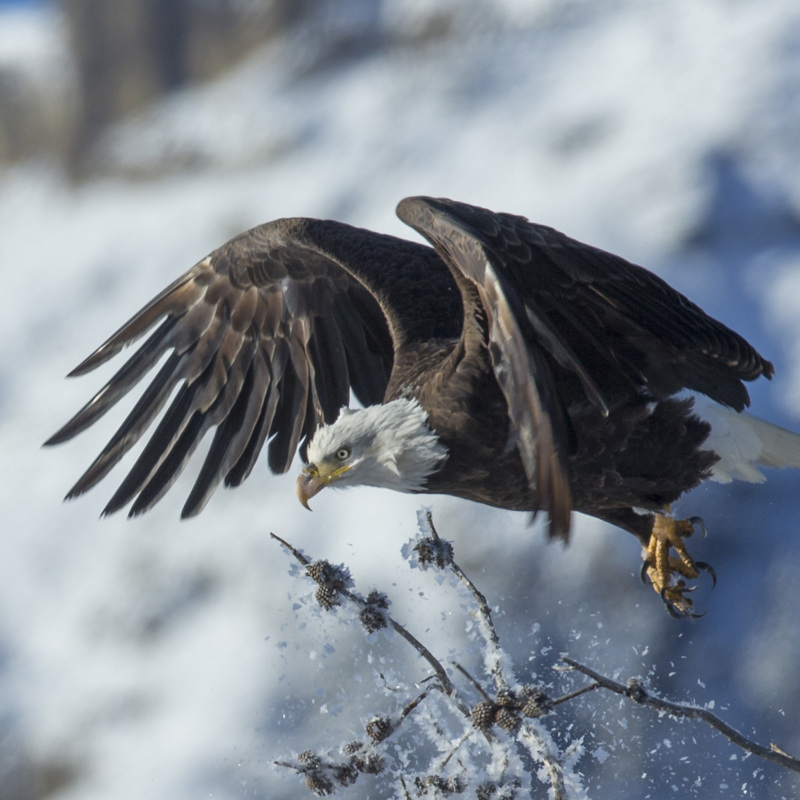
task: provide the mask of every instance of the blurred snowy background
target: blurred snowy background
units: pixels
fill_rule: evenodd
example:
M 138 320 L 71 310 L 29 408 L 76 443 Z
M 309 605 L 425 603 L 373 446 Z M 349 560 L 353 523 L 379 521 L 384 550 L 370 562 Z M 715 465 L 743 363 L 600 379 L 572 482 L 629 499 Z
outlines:
M 162 287 L 233 233 L 279 216 L 322 216 L 408 237 L 392 210 L 409 193 L 447 196 L 530 217 L 646 265 L 752 341 L 778 368 L 774 381 L 751 387 L 755 413 L 800 430 L 800 5 L 794 0 L 617 0 L 601 3 L 588 0 L 161 0 L 65 0 L 60 4 L 0 4 L 0 595 L 0 800 L 179 800 L 305 796 L 301 781 L 272 767 L 275 758 L 360 737 L 364 715 L 402 707 L 383 690 L 375 664 L 413 682 L 425 674 L 419 661 L 382 637 L 365 646 L 360 631 L 314 611 L 309 583 L 289 575 L 289 561 L 267 534 L 273 530 L 314 556 L 349 565 L 360 589 L 388 591 L 396 617 L 440 653 L 480 673 L 474 646 L 464 635 L 465 612 L 432 576 L 409 570 L 399 551 L 416 530 L 418 499 L 372 490 L 322 494 L 309 515 L 295 501 L 292 476 L 272 477 L 263 462 L 241 489 L 217 494 L 199 519 L 178 523 L 190 474 L 144 519 L 96 518 L 122 469 L 89 496 L 65 506 L 60 499 L 118 425 L 117 413 L 71 444 L 44 452 L 39 445 L 101 385 L 103 374 L 68 382 L 62 376 Z M 692 552 L 717 567 L 719 586 L 696 593 L 706 616 L 695 622 L 671 620 L 652 591 L 638 582 L 639 548 L 630 536 L 579 517 L 571 548 L 552 546 L 522 516 L 432 497 L 436 525 L 500 614 L 497 626 L 524 679 L 553 680 L 550 668 L 562 651 L 620 677 L 646 673 L 671 698 L 705 703 L 747 735 L 800 753 L 800 475 L 772 473 L 768 484 L 703 487 L 682 501 L 680 512 L 703 515 L 710 533 Z M 579 765 L 595 798 L 794 798 L 800 791 L 796 777 L 749 757 L 703 726 L 668 722 L 610 698 L 592 696 L 572 714 L 587 751 Z M 347 797 L 390 797 L 386 781 L 365 776 Z

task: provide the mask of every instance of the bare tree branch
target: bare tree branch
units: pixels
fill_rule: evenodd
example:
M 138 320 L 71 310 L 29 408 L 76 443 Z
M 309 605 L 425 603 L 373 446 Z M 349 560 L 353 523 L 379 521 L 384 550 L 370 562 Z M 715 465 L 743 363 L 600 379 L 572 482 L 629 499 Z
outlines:
M 452 557 L 452 548 L 449 542 L 441 539 L 434 525 L 432 511 L 426 510 L 425 519 L 429 530 L 434 540 L 439 546 L 440 552 L 449 552 L 449 557 L 447 565 L 453 573 L 469 591 L 472 595 L 476 603 L 478 616 L 482 624 L 481 630 L 492 657 L 493 665 L 492 674 L 498 691 L 508 689 L 508 683 L 503 673 L 502 666 L 502 651 L 499 638 L 495 628 L 490 608 L 485 596 Z
M 420 535 L 412 541 L 414 557 L 422 569 L 450 570 L 467 589 L 475 603 L 469 614 L 476 619 L 483 664 L 480 680 L 455 661 L 452 680 L 440 660 L 387 612 L 390 605 L 387 595 L 374 590 L 365 597 L 355 591 L 348 569 L 322 561 L 313 561 L 275 534 L 271 534 L 305 569 L 306 575 L 317 583 L 317 600 L 324 609 L 331 609 L 346 599 L 357 605 L 359 619 L 367 633 L 390 627 L 430 665 L 432 671 L 424 680 L 414 681 L 420 693 L 407 701 L 400 713 L 373 715 L 366 720 L 366 737 L 340 747 L 339 754 L 325 755 L 306 750 L 294 759 L 274 762 L 303 776 L 308 790 L 321 797 L 355 782 L 361 774 L 379 775 L 404 741 L 390 745 L 388 741 L 403 723 L 415 717 L 414 723 L 437 748 L 439 756 L 424 758 L 416 775 L 409 775 L 405 761 L 400 769 L 392 769 L 401 797 L 445 798 L 471 788 L 479 798 L 517 798 L 530 779 L 532 792 L 537 773 L 548 788 L 539 787 L 555 800 L 571 800 L 587 797 L 583 776 L 575 767 L 584 753 L 582 739 L 561 728 L 567 743 L 562 746 L 554 734 L 559 732 L 559 714 L 542 720 L 559 706 L 602 688 L 676 718 L 701 719 L 747 752 L 799 774 L 800 761 L 773 743 L 768 748 L 748 739 L 703 707 L 673 703 L 649 692 L 638 678 L 621 684 L 564 655 L 554 670 L 573 670 L 590 678 L 589 684 L 552 698 L 535 685 L 522 685 L 512 662 L 502 645 L 486 598 L 454 560 L 452 544 L 438 536 L 430 511 L 418 513 Z M 479 697 L 471 709 L 461 700 L 453 681 L 461 674 Z M 430 706 L 434 688 L 446 713 Z M 479 771 L 488 764 L 494 765 L 493 778 Z M 426 705 L 425 712 L 412 712 Z M 504 765 L 497 778 L 497 766 Z M 396 691 L 386 684 L 386 691 Z
M 423 644 L 406 629 L 387 614 L 386 616 L 387 622 L 393 630 L 410 644 L 430 665 L 436 674 L 442 689 L 448 696 L 455 697 L 455 689 L 443 666 Z M 276 534 L 270 533 L 271 537 L 280 543 L 304 566 L 308 567 L 311 563 L 310 559 L 306 558 L 303 554 Z M 343 587 L 338 587 L 338 591 L 352 601 L 363 608 L 367 605 L 367 600 Z M 464 705 L 461 712 L 468 717 L 470 712 Z
M 619 683 L 568 657 L 562 657 L 562 661 L 573 669 L 590 677 L 596 685 L 621 695 L 640 705 L 648 706 L 677 718 L 700 719 L 722 734 L 732 742 L 748 752 L 761 758 L 778 764 L 792 771 L 800 773 L 800 760 L 790 755 L 773 743 L 766 747 L 745 737 L 707 709 L 693 705 L 673 703 L 650 694 L 639 680 L 633 678 L 626 684 Z
M 564 781 L 563 764 L 557 753 L 552 750 L 554 743 L 549 736 L 544 737 L 538 734 L 531 725 L 525 725 L 520 732 L 520 739 L 527 744 L 529 750 L 536 760 L 543 763 L 547 772 L 553 792 L 554 800 L 569 800 L 569 795 Z
M 449 565 L 451 570 L 468 589 L 474 597 L 478 609 L 486 624 L 488 640 L 494 647 L 499 648 L 500 642 L 492 620 L 491 610 L 485 596 L 454 560 L 451 558 Z M 443 542 L 434 525 L 432 512 L 427 510 L 425 516 L 429 530 L 434 540 L 440 543 Z
M 517 706 L 523 705 L 511 690 L 503 670 L 503 662 L 506 658 L 492 618 L 491 610 L 485 596 L 453 558 L 451 545 L 440 538 L 433 522 L 432 512 L 428 510 L 425 515 L 427 526 L 440 552 L 449 552 L 448 567 L 473 595 L 477 608 L 477 614 L 482 624 L 480 628 L 483 634 L 488 652 L 491 656 L 492 674 L 497 690 L 497 702 L 510 714 L 506 725 L 499 722 L 499 715 L 495 718 L 501 726 L 513 731 L 512 724 L 517 726 L 518 741 L 524 744 L 535 760 L 542 762 L 548 774 L 555 800 L 568 800 L 569 796 L 564 779 L 564 763 L 560 756 L 558 747 L 549 730 L 543 725 L 535 725 L 528 721 L 520 725 Z M 551 701 L 539 692 L 543 699 L 540 706 L 543 713 L 552 708 Z M 456 665 L 459 669 L 480 691 L 488 699 L 486 694 L 463 667 Z

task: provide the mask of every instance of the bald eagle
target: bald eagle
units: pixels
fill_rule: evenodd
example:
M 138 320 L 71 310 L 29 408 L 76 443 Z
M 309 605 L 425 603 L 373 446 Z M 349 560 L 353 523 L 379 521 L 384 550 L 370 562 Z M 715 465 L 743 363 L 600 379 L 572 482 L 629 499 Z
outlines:
M 182 514 L 197 515 L 220 483 L 235 487 L 248 477 L 265 443 L 272 472 L 287 472 L 298 448 L 304 461 L 296 492 L 304 505 L 325 486 L 371 485 L 406 492 L 447 494 L 505 509 L 546 513 L 550 538 L 568 540 L 572 510 L 592 515 L 633 533 L 644 545 L 643 571 L 673 614 L 692 614 L 687 582 L 709 566 L 691 559 L 684 541 L 701 521 L 673 519 L 668 510 L 681 495 L 708 478 L 762 480 L 758 466 L 800 466 L 800 437 L 742 412 L 750 400 L 744 382 L 773 375 L 773 367 L 749 343 L 645 269 L 526 219 L 445 199 L 413 197 L 399 203 L 397 215 L 429 241 L 432 247 L 327 220 L 286 218 L 255 227 L 224 244 L 171 284 L 69 374 L 83 376 L 149 332 L 142 345 L 107 383 L 47 444 L 64 442 L 92 425 L 165 358 L 117 432 L 66 496 L 77 497 L 98 483 L 148 430 L 173 394 L 174 398 L 103 513 L 112 513 L 132 501 L 131 516 L 149 510 L 173 484 L 206 432 L 216 431 Z M 348 410 L 351 390 L 364 409 Z

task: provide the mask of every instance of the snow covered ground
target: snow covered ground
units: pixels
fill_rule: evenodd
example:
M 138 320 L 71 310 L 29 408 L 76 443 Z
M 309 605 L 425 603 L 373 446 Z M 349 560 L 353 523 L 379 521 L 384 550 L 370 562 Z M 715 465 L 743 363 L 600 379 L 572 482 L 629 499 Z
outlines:
M 501 3 L 397 1 L 345 4 L 364 43 L 358 58 L 336 52 L 324 20 L 253 58 L 213 86 L 183 93 L 109 136 L 103 150 L 104 176 L 73 188 L 49 165 L 35 162 L 0 175 L 0 515 L 0 798 L 72 800 L 303 796 L 302 782 L 272 767 L 273 759 L 359 737 L 363 716 L 389 706 L 374 664 L 396 662 L 394 641 L 363 644 L 359 631 L 314 612 L 309 583 L 290 574 L 290 561 L 267 535 L 273 530 L 310 554 L 349 565 L 360 588 L 389 591 L 397 617 L 444 655 L 480 670 L 444 587 L 406 566 L 399 549 L 415 532 L 419 499 L 370 490 L 319 496 L 310 515 L 295 502 L 291 476 L 274 477 L 262 463 L 241 489 L 217 494 L 199 519 L 179 524 L 178 513 L 191 484 L 189 475 L 144 519 L 96 519 L 114 482 L 67 506 L 59 500 L 117 426 L 119 413 L 68 445 L 45 451 L 39 445 L 101 385 L 102 375 L 64 382 L 62 376 L 156 292 L 215 246 L 246 227 L 280 216 L 324 216 L 410 237 L 392 211 L 409 193 L 447 196 L 528 216 L 652 268 L 755 344 L 778 368 L 775 380 L 752 388 L 755 413 L 800 430 L 800 9 L 795 0 L 678 0 L 672 3 L 505 0 Z M 800 753 L 800 503 L 798 474 L 773 474 L 767 484 L 701 488 L 681 503 L 685 514 L 702 514 L 711 534 L 693 547 L 720 574 L 717 590 L 697 592 L 707 615 L 694 623 L 670 620 L 651 590 L 638 584 L 639 552 L 631 537 L 581 518 L 570 549 L 552 546 L 520 516 L 433 497 L 436 524 L 494 605 L 503 608 L 498 627 L 522 674 L 551 680 L 550 666 L 562 651 L 621 677 L 655 670 L 654 685 L 674 698 L 707 703 L 746 734 Z M 594 696 L 575 717 L 588 733 L 581 769 L 595 798 L 796 798 L 798 781 L 741 753 L 706 728 L 657 720 L 642 711 Z M 389 797 L 386 784 L 364 776 L 348 797 Z M 410 657 L 405 680 L 424 674 Z

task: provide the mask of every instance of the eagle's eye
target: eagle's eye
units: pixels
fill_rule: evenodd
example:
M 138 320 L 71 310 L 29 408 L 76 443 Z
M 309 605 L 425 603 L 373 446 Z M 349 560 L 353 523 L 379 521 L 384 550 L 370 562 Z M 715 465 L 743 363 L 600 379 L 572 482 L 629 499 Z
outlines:
M 343 461 L 349 458 L 352 450 L 348 447 L 343 447 L 338 449 L 336 453 L 336 457 L 338 460 Z

